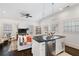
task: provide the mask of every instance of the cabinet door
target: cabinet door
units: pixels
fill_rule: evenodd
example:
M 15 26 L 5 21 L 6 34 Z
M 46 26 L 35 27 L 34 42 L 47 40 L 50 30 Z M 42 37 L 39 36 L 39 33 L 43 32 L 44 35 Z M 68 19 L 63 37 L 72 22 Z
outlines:
M 64 47 L 62 39 L 58 39 L 57 41 L 56 39 L 56 54 L 57 54 L 63 51 Z
M 32 42 L 32 50 L 33 56 L 39 56 L 40 54 L 40 48 L 39 50 L 40 47 L 38 42 L 34 40 Z
M 36 53 L 36 48 L 35 50 L 36 46 L 36 41 L 34 40 L 32 40 L 32 52 L 34 56 Z
M 40 56 L 45 56 L 45 42 L 44 42 L 40 44 Z

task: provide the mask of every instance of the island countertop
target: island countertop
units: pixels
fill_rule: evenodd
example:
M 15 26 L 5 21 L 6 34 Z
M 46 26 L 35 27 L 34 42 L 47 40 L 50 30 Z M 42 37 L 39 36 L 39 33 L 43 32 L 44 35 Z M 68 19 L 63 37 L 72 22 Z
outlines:
M 43 38 L 43 35 L 39 35 L 41 36 L 34 36 L 33 39 L 34 40 L 40 43 L 42 42 L 46 42 L 53 41 L 57 39 L 65 38 L 65 36 L 58 35 L 54 35 L 50 38 L 48 35 L 46 39 Z

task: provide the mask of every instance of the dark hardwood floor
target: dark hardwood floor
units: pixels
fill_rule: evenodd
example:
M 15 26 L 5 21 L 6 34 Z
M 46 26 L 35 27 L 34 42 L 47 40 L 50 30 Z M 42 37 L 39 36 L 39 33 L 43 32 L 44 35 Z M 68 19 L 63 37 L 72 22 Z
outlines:
M 72 55 L 73 56 L 79 56 L 79 50 L 68 46 L 65 46 L 65 52 L 66 52 Z
M 7 42 L 3 43 L 5 44 L 1 44 L 0 51 L 0 56 L 4 56 L 2 55 L 6 56 L 7 55 L 8 56 L 9 55 L 8 50 L 9 46 Z
M 31 49 L 24 50 L 20 51 L 13 51 L 9 52 L 8 50 L 10 45 L 10 43 L 6 43 L 1 46 L 3 47 L 0 47 L 0 56 L 32 56 Z
M 4 44 L 0 45 L 0 56 L 34 56 L 32 54 L 32 50 L 31 52 L 32 49 L 28 49 L 20 51 L 13 51 L 9 52 L 8 50 L 10 46 L 10 43 L 5 42 Z M 73 56 L 79 56 L 79 50 L 68 46 L 65 46 L 65 52 L 66 52 L 72 55 Z
M 10 52 L 13 53 L 14 56 L 33 56 L 31 52 L 31 49 L 25 49 L 27 50 L 17 51 Z

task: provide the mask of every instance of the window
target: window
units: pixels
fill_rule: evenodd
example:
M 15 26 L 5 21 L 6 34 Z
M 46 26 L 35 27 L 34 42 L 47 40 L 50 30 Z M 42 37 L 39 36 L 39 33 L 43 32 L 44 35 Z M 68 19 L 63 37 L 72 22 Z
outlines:
M 41 34 L 41 27 L 40 26 L 36 26 L 36 34 Z
M 4 34 L 11 35 L 12 31 L 12 25 L 10 24 L 3 24 L 3 36 Z
M 68 20 L 64 22 L 64 32 L 79 32 L 79 21 L 72 21 L 74 20 L 68 21 Z

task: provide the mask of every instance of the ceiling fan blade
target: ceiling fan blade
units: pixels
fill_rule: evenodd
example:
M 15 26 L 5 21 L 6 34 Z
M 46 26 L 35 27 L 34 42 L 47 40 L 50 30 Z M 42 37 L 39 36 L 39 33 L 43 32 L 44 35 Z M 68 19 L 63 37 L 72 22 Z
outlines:
M 23 16 L 27 15 L 23 13 L 19 13 Z
M 33 16 L 28 16 L 31 17 Z
M 28 16 L 25 17 L 28 18 Z
M 21 12 L 20 14 L 25 17 L 27 18 L 29 17 L 33 17 L 29 15 L 31 14 L 27 13 L 23 13 Z

